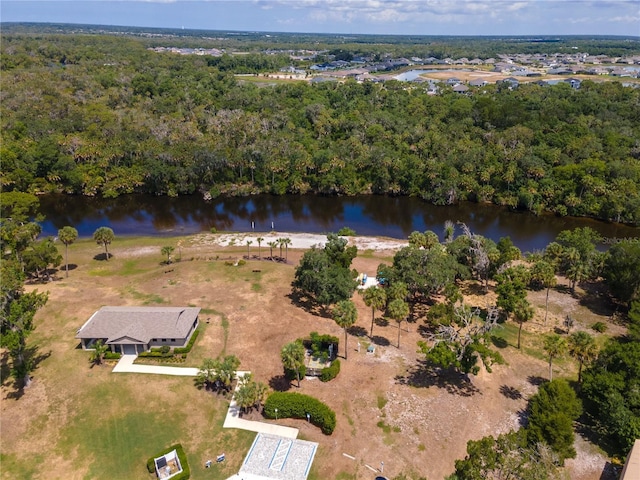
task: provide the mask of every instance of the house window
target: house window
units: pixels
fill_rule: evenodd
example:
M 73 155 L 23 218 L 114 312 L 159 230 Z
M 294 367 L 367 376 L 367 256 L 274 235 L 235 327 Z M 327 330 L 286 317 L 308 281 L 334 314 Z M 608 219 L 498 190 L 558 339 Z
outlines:
M 163 337 L 162 342 L 167 342 L 167 340 L 168 339 L 164 338 Z
M 176 339 L 172 338 L 171 341 L 173 343 L 175 343 Z

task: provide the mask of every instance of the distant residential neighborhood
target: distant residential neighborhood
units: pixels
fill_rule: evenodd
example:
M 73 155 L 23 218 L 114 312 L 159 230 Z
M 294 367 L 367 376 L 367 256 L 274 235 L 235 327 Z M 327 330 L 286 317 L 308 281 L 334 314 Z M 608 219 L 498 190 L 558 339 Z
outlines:
M 540 84 L 568 83 L 574 88 L 580 88 L 581 79 L 565 77 L 574 75 L 603 76 L 616 77 L 622 79 L 640 79 L 640 55 L 615 57 L 577 52 L 573 53 L 538 54 L 501 54 L 494 58 L 441 58 L 429 57 L 393 58 L 384 55 L 368 56 L 355 56 L 349 60 L 337 59 L 326 51 L 300 50 L 270 50 L 262 52 L 269 55 L 288 55 L 293 63 L 289 66 L 281 69 L 279 74 L 284 78 L 306 79 L 313 82 L 332 81 L 351 78 L 361 82 L 366 81 L 381 82 L 393 80 L 407 81 L 417 83 L 429 83 L 433 92 L 437 89 L 432 85 L 443 81 L 439 79 L 423 78 L 419 73 L 409 77 L 398 74 L 409 69 L 431 71 L 436 70 L 464 70 L 468 67 L 471 71 L 500 74 L 501 78 L 479 78 L 467 81 L 453 77 L 447 79 L 443 82 L 459 93 L 466 93 L 470 87 L 483 87 L 490 83 L 507 82 L 510 88 L 517 87 L 521 81 L 535 82 L 538 77 L 546 77 L 538 80 Z M 183 55 L 221 56 L 225 54 L 235 55 L 239 53 L 217 49 L 162 47 L 154 47 L 149 49 L 161 53 L 173 53 Z M 323 59 L 323 62 L 313 63 L 316 59 Z M 557 75 L 557 79 L 548 77 Z

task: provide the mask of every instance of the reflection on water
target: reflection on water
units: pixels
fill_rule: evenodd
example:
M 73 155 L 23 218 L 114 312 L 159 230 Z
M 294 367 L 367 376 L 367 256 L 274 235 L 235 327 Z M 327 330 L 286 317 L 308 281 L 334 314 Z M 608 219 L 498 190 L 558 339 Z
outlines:
M 43 224 L 43 235 L 55 235 L 58 229 L 66 225 L 77 227 L 81 237 L 89 237 L 99 226 L 110 226 L 117 235 L 169 235 L 197 233 L 215 228 L 219 231 L 266 232 L 272 229 L 283 232 L 298 232 L 321 233 L 335 232 L 346 225 L 360 235 L 381 236 L 404 239 L 413 231 L 433 230 L 442 238 L 444 221 L 465 222 L 474 232 L 495 240 L 508 235 L 524 252 L 544 248 L 562 230 L 585 226 L 590 226 L 609 239 L 640 236 L 639 228 L 579 218 L 556 217 L 551 215 L 537 216 L 527 213 L 514 212 L 491 205 L 468 203 L 453 206 L 439 207 L 411 197 L 358 196 L 354 197 L 294 196 L 261 195 L 249 197 L 225 197 L 206 202 L 199 195 L 174 198 L 145 195 L 131 195 L 110 199 L 55 195 L 41 197 L 41 210 L 46 218 Z

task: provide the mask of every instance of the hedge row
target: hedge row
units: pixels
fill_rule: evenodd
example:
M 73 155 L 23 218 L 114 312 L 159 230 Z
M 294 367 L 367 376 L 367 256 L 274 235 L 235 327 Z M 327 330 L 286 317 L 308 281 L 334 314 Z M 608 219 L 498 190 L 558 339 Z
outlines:
M 326 405 L 317 399 L 304 394 L 284 392 L 274 392 L 266 400 L 263 413 L 266 418 L 272 419 L 276 418 L 275 410 L 277 409 L 277 418 L 288 418 L 307 419 L 307 414 L 310 415 L 309 421 L 320 428 L 324 434 L 329 435 L 334 431 L 336 424 L 336 419 L 335 412 Z
M 155 468 L 155 459 L 172 451 L 175 449 L 177 453 L 179 461 L 182 467 L 183 471 L 178 475 L 172 477 L 172 480 L 186 480 L 190 478 L 190 469 L 188 464 L 186 455 L 183 448 L 180 444 L 175 444 L 165 449 L 153 456 L 148 459 L 147 464 L 147 468 L 150 473 L 156 473 Z
M 327 382 L 337 377 L 340 371 L 340 362 L 338 358 L 332 362 L 330 366 L 322 369 L 319 379 L 323 382 Z
M 174 354 L 170 352 L 168 353 L 164 353 L 157 351 L 152 350 L 147 352 L 142 352 L 137 355 L 140 357 L 163 358 L 168 358 L 173 357 Z
M 200 332 L 200 329 L 196 329 L 193 333 L 186 347 L 182 347 L 174 348 L 173 353 L 176 354 L 188 354 L 191 350 Z
M 121 354 L 117 352 L 115 352 L 107 351 L 104 355 L 104 359 L 107 360 L 116 360 L 121 358 Z

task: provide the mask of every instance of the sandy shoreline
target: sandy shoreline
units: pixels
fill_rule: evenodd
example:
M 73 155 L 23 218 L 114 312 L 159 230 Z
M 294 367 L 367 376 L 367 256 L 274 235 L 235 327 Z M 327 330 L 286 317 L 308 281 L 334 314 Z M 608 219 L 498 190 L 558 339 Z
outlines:
M 315 245 L 323 246 L 327 239 L 326 235 L 321 234 L 301 233 L 275 232 L 267 232 L 258 234 L 242 233 L 237 233 L 229 234 L 225 233 L 209 234 L 198 234 L 194 236 L 194 243 L 204 245 L 214 245 L 223 247 L 247 245 L 248 240 L 253 247 L 258 245 L 257 239 L 261 236 L 264 240 L 261 241 L 263 248 L 269 243 L 281 238 L 287 238 L 292 241 L 287 247 L 291 249 L 301 249 L 306 250 Z M 403 247 L 408 245 L 408 241 L 381 237 L 352 236 L 350 237 L 343 237 L 348 239 L 349 245 L 356 245 L 360 251 L 370 250 L 377 251 L 396 251 Z

